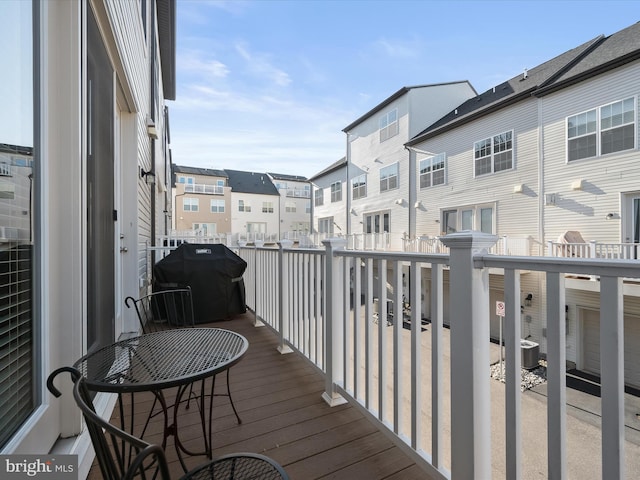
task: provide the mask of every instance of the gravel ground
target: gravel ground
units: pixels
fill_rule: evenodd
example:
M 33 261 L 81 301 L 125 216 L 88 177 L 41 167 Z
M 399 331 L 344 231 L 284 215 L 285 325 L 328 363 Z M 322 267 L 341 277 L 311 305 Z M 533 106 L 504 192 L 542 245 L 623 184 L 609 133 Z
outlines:
M 546 383 L 546 362 L 541 360 L 535 369 L 529 370 L 522 368 L 521 371 L 521 392 L 532 388 L 540 384 Z M 502 371 L 500 368 L 500 363 L 499 362 L 490 366 L 490 370 L 491 378 L 498 380 L 505 384 L 505 363 L 502 364 Z

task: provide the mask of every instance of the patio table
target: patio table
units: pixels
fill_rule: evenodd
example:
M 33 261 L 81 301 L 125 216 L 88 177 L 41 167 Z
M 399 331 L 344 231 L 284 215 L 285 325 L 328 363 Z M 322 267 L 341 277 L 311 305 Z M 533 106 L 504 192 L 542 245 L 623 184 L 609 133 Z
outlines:
M 168 437 L 173 435 L 176 452 L 183 468 L 188 471 L 182 455 L 204 455 L 212 459 L 212 409 L 216 374 L 227 370 L 241 359 L 248 349 L 248 342 L 245 337 L 229 330 L 217 328 L 188 328 L 159 331 L 119 341 L 83 356 L 74 365 L 86 379 L 87 388 L 94 391 L 119 393 L 120 421 L 123 429 L 125 420 L 122 393 L 152 392 L 161 404 L 164 417 L 164 432 L 162 446 L 166 447 Z M 190 397 L 192 383 L 212 377 L 210 393 L 206 396 L 203 382 L 196 402 L 200 410 L 204 447 L 203 451 L 194 452 L 186 448 L 180 440 L 178 425 L 178 410 L 181 403 L 190 399 L 182 399 L 186 391 Z M 177 386 L 175 402 L 168 406 L 163 391 Z M 134 424 L 132 409 L 131 430 Z

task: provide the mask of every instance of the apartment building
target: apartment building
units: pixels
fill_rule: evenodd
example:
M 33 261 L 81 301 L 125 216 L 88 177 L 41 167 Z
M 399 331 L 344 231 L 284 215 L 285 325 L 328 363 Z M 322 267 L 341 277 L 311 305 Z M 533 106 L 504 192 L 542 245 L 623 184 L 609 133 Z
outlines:
M 167 0 L 140 2 L 115 2 L 103 0 L 48 2 L 9 0 L 0 2 L 0 38 L 4 47 L 3 88 L 7 89 L 0 120 L 0 249 L 3 253 L 3 312 L 0 324 L 3 340 L 0 344 L 1 389 L 0 453 L 40 454 L 50 452 L 78 454 L 80 478 L 87 472 L 93 458 L 89 439 L 76 437 L 82 430 L 81 415 L 66 391 L 62 401 L 52 397 L 44 387 L 49 373 L 62 365 L 70 365 L 86 353 L 138 329 L 137 318 L 125 311 L 122 298 L 147 291 L 151 268 L 147 245 L 168 227 L 165 212 L 170 205 L 168 110 L 165 100 L 175 99 L 175 1 Z M 99 414 L 111 411 L 113 398 L 99 393 L 94 400 Z
M 224 170 L 210 169 L 185 166 L 173 165 L 172 194 L 173 201 L 172 226 L 174 232 L 183 232 L 200 236 L 225 235 L 231 232 L 231 189 L 227 183 L 228 176 Z
M 309 179 L 312 186 L 312 207 L 314 232 L 322 236 L 346 235 L 347 229 L 347 211 L 346 207 L 347 189 L 347 175 L 346 158 L 344 157 Z

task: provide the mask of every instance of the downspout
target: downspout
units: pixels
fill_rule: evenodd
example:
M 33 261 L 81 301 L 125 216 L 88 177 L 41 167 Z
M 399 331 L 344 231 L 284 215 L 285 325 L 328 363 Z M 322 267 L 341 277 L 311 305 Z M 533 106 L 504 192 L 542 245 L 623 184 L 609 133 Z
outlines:
M 155 125 L 156 120 L 155 111 L 155 102 L 156 90 L 155 86 L 156 62 L 156 15 L 155 0 L 150 5 L 151 14 L 150 31 L 150 49 L 151 53 L 150 58 L 150 116 Z M 150 204 L 151 224 L 150 222 L 151 245 L 156 247 L 156 212 L 155 189 L 155 185 L 152 185 L 150 191 Z M 156 156 L 155 152 L 156 142 L 154 138 L 150 138 L 151 158 L 151 171 L 156 173 Z M 155 249 L 151 254 L 151 259 L 152 265 L 155 265 Z M 157 181 L 161 180 L 157 177 Z
M 346 189 L 346 232 L 347 238 L 350 238 L 351 232 L 351 197 L 350 174 L 351 150 L 349 135 L 350 136 L 349 132 L 345 132 L 346 136 L 346 181 L 345 185 Z
M 415 205 L 417 201 L 416 183 L 416 152 L 405 146 L 409 153 L 409 172 L 408 179 L 409 183 L 408 188 L 409 189 L 408 198 L 409 205 L 408 206 L 409 213 L 408 218 L 408 240 L 415 239 L 416 233 L 416 210 Z

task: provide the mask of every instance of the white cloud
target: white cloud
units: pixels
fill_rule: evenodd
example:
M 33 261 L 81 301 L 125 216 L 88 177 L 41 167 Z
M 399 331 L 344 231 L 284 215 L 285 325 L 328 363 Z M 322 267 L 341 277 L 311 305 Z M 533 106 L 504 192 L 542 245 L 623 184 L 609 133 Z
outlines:
M 420 56 L 422 47 L 422 42 L 417 38 L 406 40 L 381 38 L 374 42 L 374 47 L 376 51 L 381 51 L 388 56 L 394 58 L 400 58 L 404 59 L 409 58 L 415 58 Z
M 177 58 L 177 69 L 182 73 L 199 75 L 212 78 L 226 78 L 229 74 L 230 71 L 227 65 L 217 60 L 201 58 L 197 52 L 182 52 Z
M 257 76 L 263 78 L 267 78 L 277 85 L 283 87 L 288 86 L 291 82 L 290 76 L 284 71 L 271 64 L 269 55 L 250 52 L 248 46 L 245 44 L 240 42 L 235 45 L 236 50 L 246 62 L 251 72 Z

